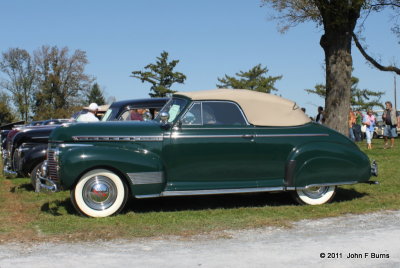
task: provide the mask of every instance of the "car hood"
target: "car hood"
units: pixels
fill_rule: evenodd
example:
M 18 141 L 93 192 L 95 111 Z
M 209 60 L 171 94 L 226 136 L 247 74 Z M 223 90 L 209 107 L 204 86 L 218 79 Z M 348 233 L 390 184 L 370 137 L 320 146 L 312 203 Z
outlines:
M 49 139 L 50 142 L 60 142 L 83 141 L 100 141 L 115 140 L 119 138 L 124 138 L 146 136 L 154 136 L 161 135 L 162 131 L 160 123 L 154 121 L 138 122 L 100 122 L 92 123 L 94 122 L 65 124 L 52 132 Z

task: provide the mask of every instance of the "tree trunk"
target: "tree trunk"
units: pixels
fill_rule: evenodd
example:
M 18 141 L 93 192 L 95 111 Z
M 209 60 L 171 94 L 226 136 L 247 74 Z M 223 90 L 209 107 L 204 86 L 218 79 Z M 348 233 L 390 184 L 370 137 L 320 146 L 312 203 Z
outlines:
M 351 32 L 339 31 L 336 29 L 332 31 L 326 30 L 324 35 L 321 37 L 321 41 L 320 43 L 325 52 L 326 74 L 326 88 L 325 111 L 325 124 L 331 128 L 336 130 L 344 135 L 348 135 L 348 117 L 350 106 L 351 90 L 352 80 L 351 82 L 352 70 L 351 41 Z

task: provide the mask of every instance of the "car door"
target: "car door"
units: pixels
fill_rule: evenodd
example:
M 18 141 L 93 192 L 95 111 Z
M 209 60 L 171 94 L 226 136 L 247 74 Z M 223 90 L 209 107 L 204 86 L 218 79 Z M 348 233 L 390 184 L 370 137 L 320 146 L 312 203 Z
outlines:
M 165 147 L 165 158 L 167 170 L 168 182 L 166 190 L 196 190 L 219 189 L 231 189 L 257 186 L 257 178 L 259 174 L 254 164 L 255 145 L 254 140 L 254 127 L 249 125 L 240 108 L 236 103 L 224 101 L 199 101 L 193 103 L 182 116 L 178 124 L 170 134 L 171 141 L 169 145 Z
M 280 187 L 284 185 L 285 176 L 285 172 L 287 172 L 288 158 L 289 154 L 293 151 L 293 149 L 302 137 L 301 131 L 301 127 L 255 127 L 255 143 L 257 148 L 256 153 L 257 165 L 262 174 L 258 182 L 258 187 Z

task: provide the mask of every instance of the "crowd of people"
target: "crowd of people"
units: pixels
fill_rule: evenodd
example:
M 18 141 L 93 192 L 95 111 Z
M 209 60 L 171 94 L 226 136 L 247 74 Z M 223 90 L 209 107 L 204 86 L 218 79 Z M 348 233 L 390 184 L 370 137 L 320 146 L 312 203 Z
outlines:
M 397 130 L 397 126 L 400 122 L 400 112 L 397 112 L 390 101 L 386 101 L 385 104 L 385 109 L 382 114 L 381 118 L 378 118 L 371 109 L 368 109 L 364 115 L 362 111 L 354 111 L 350 109 L 348 118 L 349 136 L 350 139 L 357 142 L 363 141 L 365 136 L 367 145 L 367 149 L 372 149 L 372 140 L 375 130 L 377 123 L 381 119 L 384 124 L 383 134 L 384 142 L 384 149 L 394 148 L 395 139 L 398 135 Z M 316 116 L 314 121 L 319 124 L 325 124 L 324 108 L 320 106 L 318 109 L 318 113 Z M 301 109 L 305 112 L 304 108 Z

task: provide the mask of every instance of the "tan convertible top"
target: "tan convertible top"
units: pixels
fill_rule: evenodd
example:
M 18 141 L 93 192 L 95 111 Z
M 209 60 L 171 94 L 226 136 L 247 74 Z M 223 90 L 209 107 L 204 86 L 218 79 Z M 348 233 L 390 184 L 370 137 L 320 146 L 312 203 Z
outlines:
M 257 126 L 293 126 L 302 125 L 311 121 L 309 117 L 297 106 L 295 102 L 283 98 L 275 95 L 243 89 L 217 89 L 213 90 L 209 90 L 192 92 L 177 92 L 175 95 L 185 96 L 193 100 L 226 100 L 236 102 L 243 110 L 249 122 L 250 123 Z

